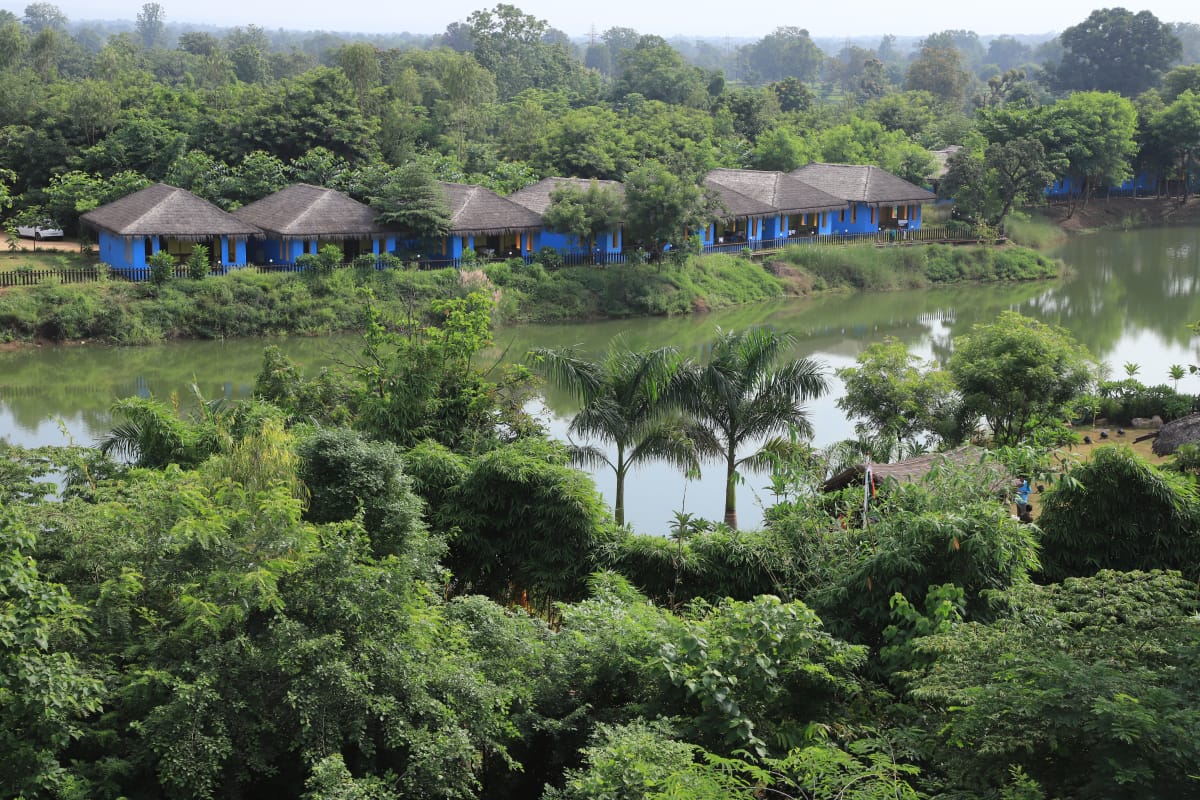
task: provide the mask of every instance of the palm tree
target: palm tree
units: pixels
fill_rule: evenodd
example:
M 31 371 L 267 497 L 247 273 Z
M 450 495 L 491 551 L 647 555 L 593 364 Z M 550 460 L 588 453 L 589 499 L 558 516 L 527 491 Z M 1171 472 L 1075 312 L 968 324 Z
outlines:
M 572 446 L 572 460 L 583 466 L 608 465 L 616 475 L 614 514 L 617 523 L 623 525 L 625 514 L 625 480 L 631 468 L 646 461 L 663 460 L 683 469 L 693 471 L 698 469 L 697 451 L 686 420 L 679 411 L 678 386 L 681 362 L 675 348 L 666 347 L 644 352 L 631 351 L 618 343 L 601 362 L 583 359 L 570 349 L 538 349 L 530 352 L 531 362 L 550 382 L 573 395 L 581 407 L 568 428 L 571 434 L 616 445 L 615 459 L 610 459 L 601 449 L 591 446 Z
M 1169 376 L 1174 382 L 1174 388 L 1177 393 L 1178 390 L 1178 383 L 1185 375 L 1185 371 L 1182 365 L 1174 364 L 1169 367 Z
M 801 436 L 811 436 L 812 428 L 802 403 L 820 396 L 828 389 L 823 365 L 808 358 L 799 358 L 778 363 L 794 342 L 793 337 L 765 328 L 741 332 L 717 329 L 717 340 L 712 343 L 710 360 L 689 370 L 683 405 L 709 435 L 700 445 L 708 456 L 724 459 L 727 473 L 724 521 L 732 528 L 737 528 L 736 497 L 737 469 L 743 465 L 756 469 L 770 464 L 770 454 L 788 448 L 789 442 L 779 436 L 793 427 Z M 738 459 L 738 452 L 745 444 L 771 436 L 757 452 Z

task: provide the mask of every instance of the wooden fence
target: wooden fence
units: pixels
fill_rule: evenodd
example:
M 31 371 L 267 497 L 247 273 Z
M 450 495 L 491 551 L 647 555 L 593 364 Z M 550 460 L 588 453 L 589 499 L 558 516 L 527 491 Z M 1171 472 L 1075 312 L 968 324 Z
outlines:
M 38 270 L 22 269 L 0 272 L 0 288 L 18 286 L 32 286 L 51 281 L 63 284 L 89 283 L 101 280 L 106 272 L 96 268 L 81 268 L 79 269 L 46 269 Z

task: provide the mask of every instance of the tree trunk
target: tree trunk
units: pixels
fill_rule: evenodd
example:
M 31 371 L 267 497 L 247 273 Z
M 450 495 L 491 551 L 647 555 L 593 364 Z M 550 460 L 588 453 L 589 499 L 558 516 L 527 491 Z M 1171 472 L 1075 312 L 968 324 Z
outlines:
M 626 467 L 623 456 L 623 446 L 618 443 L 617 450 L 616 487 L 614 509 L 614 516 L 616 523 L 620 526 L 624 526 L 625 508 L 625 487 Z
M 736 507 L 736 466 L 735 455 L 732 451 L 727 454 L 727 476 L 724 521 L 732 530 L 737 530 L 738 526 Z

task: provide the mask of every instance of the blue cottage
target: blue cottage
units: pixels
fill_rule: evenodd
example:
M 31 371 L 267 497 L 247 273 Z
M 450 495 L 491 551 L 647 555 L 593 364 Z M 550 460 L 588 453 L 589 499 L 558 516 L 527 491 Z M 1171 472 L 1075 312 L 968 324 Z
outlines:
M 554 191 L 567 187 L 573 187 L 585 192 L 596 190 L 613 192 L 623 204 L 625 188 L 621 182 L 606 180 L 556 177 L 549 177 L 513 193 L 507 199 L 532 211 L 542 217 L 552 204 Z M 577 236 L 543 227 L 539 237 L 539 246 L 554 248 L 566 256 L 592 254 L 602 259 L 618 256 L 622 252 L 623 236 L 621 225 L 612 230 L 603 232 L 593 241 L 583 241 Z
M 788 173 L 801 181 L 843 201 L 846 206 L 833 215 L 830 233 L 839 234 L 873 233 L 885 230 L 920 229 L 922 205 L 937 200 L 933 193 L 873 165 L 851 165 L 814 162 Z
M 788 240 L 830 233 L 835 213 L 846 207 L 845 201 L 782 172 L 732 169 L 716 169 L 707 174 L 705 185 L 717 192 L 727 216 L 706 231 L 704 244 L 719 246 L 728 244 L 770 248 L 781 246 Z
M 210 261 L 215 268 L 237 267 L 247 265 L 247 240 L 262 234 L 258 228 L 239 219 L 197 196 L 180 188 L 158 183 L 81 215 L 81 222 L 97 231 L 100 260 L 115 270 L 137 278 L 147 270 L 147 258 L 160 251 L 168 252 L 181 262 L 187 259 L 195 245 L 202 244 L 208 247 Z
M 314 254 L 327 244 L 336 244 L 348 260 L 360 255 L 386 253 L 395 250 L 397 235 L 376 223 L 376 211 L 336 190 L 301 183 L 295 184 L 232 212 L 235 217 L 262 230 L 264 235 L 251 243 L 250 256 L 254 263 L 272 265 L 292 265 L 300 255 Z
M 541 245 L 540 238 L 542 223 L 540 215 L 484 187 L 472 185 L 442 182 L 441 186 L 446 195 L 451 221 L 449 235 L 425 245 L 418 259 L 424 262 L 459 264 L 466 250 L 471 250 L 483 259 L 518 257 L 531 257 Z

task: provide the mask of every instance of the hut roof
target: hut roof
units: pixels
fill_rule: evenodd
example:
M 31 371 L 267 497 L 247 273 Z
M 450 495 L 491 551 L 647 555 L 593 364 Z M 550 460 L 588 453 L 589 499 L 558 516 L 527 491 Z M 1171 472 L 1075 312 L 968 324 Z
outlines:
M 624 184 L 617 181 L 593 179 L 554 177 L 548 177 L 530 186 L 525 187 L 509 195 L 508 199 L 540 215 L 545 213 L 551 202 L 551 195 L 554 190 L 564 186 L 574 186 L 582 190 L 586 190 L 593 184 L 605 189 L 615 190 L 620 196 L 624 196 Z
M 376 212 L 368 206 L 334 190 L 300 183 L 295 184 L 232 212 L 237 218 L 261 229 L 271 235 L 286 238 L 356 238 L 384 232 L 384 228 L 375 222 Z
M 951 145 L 947 147 L 939 150 L 931 151 L 931 155 L 935 158 L 936 165 L 933 172 L 929 177 L 934 178 L 941 178 L 946 174 L 949 168 L 949 160 L 956 154 L 963 149 L 961 145 Z
M 540 215 L 481 186 L 440 182 L 446 194 L 451 215 L 451 233 L 492 235 L 539 229 L 543 226 Z
M 91 227 L 124 237 L 145 236 L 165 236 L 177 239 L 198 241 L 220 235 L 242 237 L 261 235 L 260 229 L 239 219 L 188 191 L 161 183 L 157 183 L 132 194 L 83 214 L 80 220 Z
M 920 456 L 888 464 L 871 464 L 870 468 L 878 483 L 890 479 L 903 483 L 917 482 L 926 476 L 937 465 L 976 466 L 982 463 L 986 451 L 978 446 L 966 445 L 946 452 L 925 454 Z M 867 464 L 857 464 L 842 471 L 826 480 L 822 487 L 823 491 L 836 491 L 863 482 Z M 1001 465 L 992 462 L 993 468 L 998 472 L 993 486 L 998 489 L 1008 485 L 1011 478 Z
M 1167 423 L 1159 429 L 1152 445 L 1152 449 L 1155 454 L 1161 456 L 1171 455 L 1183 444 L 1200 444 L 1200 413 L 1193 413 Z
M 715 191 L 725 212 L 725 218 L 729 218 L 760 215 L 773 213 L 775 209 L 767 203 L 744 194 L 707 176 L 704 181 L 705 186 Z
M 793 177 L 846 201 L 865 203 L 869 205 L 882 205 L 913 202 L 933 202 L 936 198 L 933 193 L 910 183 L 874 165 L 851 165 L 814 162 L 788 173 Z
M 707 175 L 707 181 L 720 187 L 726 187 L 766 205 L 771 210 L 783 213 L 816 212 L 845 208 L 846 201 L 782 172 L 732 169 L 714 169 Z

